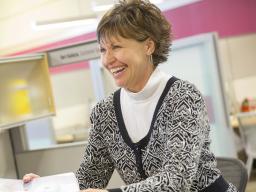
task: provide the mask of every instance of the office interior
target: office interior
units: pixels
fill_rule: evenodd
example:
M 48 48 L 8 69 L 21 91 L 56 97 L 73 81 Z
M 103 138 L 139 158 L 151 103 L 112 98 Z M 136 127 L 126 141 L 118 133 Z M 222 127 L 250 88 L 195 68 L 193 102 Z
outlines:
M 21 178 L 26 173 L 33 172 L 42 176 L 68 172 L 75 172 L 79 165 L 87 142 L 90 125 L 89 114 L 95 104 L 118 88 L 108 73 L 101 64 L 97 46 L 95 30 L 99 19 L 113 1 L 107 0 L 17 0 L 9 1 L 3 0 L 0 7 L 0 106 L 0 178 Z M 244 163 L 251 157 L 252 161 L 249 184 L 246 188 L 248 192 L 256 189 L 255 166 L 253 159 L 256 155 L 248 153 L 247 146 L 241 133 L 242 127 L 249 127 L 251 137 L 249 141 L 255 145 L 256 131 L 256 21 L 256 0 L 178 0 L 173 3 L 167 0 L 153 2 L 159 6 L 172 25 L 173 35 L 173 43 L 168 61 L 159 67 L 165 72 L 190 81 L 196 85 L 203 94 L 206 101 L 211 127 L 212 149 L 216 156 L 240 158 Z M 115 171 L 109 184 L 110 188 L 119 186 L 123 183 Z M 27 103 L 25 111 L 19 111 L 16 106 L 20 99 Z M 26 97 L 17 97 L 17 90 L 22 90 L 26 93 Z M 14 105 L 8 112 L 6 105 Z M 55 61 L 58 56 L 63 59 Z M 81 56 L 76 58 L 78 51 Z M 69 24 L 62 27 L 62 23 Z

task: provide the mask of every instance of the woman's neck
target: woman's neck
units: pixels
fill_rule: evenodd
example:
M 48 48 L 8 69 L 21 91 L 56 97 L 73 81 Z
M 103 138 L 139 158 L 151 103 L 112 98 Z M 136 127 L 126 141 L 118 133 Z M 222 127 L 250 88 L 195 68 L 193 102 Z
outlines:
M 130 92 L 136 93 L 141 91 L 145 86 L 150 78 L 156 67 L 154 66 L 149 68 L 147 68 L 149 69 L 145 71 L 145 75 L 143 79 L 139 79 L 139 82 L 136 82 L 134 87 L 130 88 L 125 88 Z

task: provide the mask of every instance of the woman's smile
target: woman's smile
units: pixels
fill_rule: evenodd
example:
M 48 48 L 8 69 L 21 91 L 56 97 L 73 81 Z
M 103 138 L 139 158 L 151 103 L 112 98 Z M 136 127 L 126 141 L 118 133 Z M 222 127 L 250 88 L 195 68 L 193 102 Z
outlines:
M 122 67 L 117 67 L 110 69 L 110 71 L 113 75 L 116 79 L 117 78 L 121 76 L 122 76 L 122 75 L 125 71 L 125 67 L 124 66 Z

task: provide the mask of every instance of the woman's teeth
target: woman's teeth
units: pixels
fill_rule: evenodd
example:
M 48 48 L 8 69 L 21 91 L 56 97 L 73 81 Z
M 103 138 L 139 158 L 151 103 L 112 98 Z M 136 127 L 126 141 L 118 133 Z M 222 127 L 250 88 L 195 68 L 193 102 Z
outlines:
M 120 72 L 124 70 L 126 68 L 124 67 L 116 67 L 118 68 L 114 68 L 110 70 L 111 72 L 111 73 L 115 74 Z

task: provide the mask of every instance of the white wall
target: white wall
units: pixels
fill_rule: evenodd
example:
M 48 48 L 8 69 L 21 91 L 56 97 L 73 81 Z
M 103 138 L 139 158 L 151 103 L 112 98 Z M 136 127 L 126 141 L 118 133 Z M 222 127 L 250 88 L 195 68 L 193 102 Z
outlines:
M 242 78 L 241 78 L 234 80 L 234 86 L 236 94 L 237 100 L 238 100 L 240 104 L 244 98 L 256 98 L 256 73 L 255 76 L 250 76 Z M 256 63 L 255 64 L 256 66 Z
M 219 50 L 223 72 L 226 84 L 225 85 L 230 104 L 231 105 L 238 105 L 236 106 L 231 106 L 231 109 L 238 110 L 240 104 L 244 98 L 248 97 L 252 97 L 256 98 L 256 89 L 255 85 L 256 81 L 256 34 L 250 34 L 241 36 L 219 39 Z

